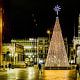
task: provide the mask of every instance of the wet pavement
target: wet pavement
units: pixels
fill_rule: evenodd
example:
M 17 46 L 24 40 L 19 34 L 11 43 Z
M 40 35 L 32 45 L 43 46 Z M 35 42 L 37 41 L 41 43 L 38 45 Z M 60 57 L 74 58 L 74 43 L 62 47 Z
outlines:
M 7 71 L 4 71 L 0 72 L 0 80 L 39 80 L 39 78 L 38 69 L 33 67 L 29 67 L 25 68 L 19 68 L 11 69 L 7 69 Z
M 69 71 L 65 71 L 65 70 L 62 71 L 62 70 L 60 71 L 60 70 L 57 71 L 58 70 L 48 71 L 48 72 L 45 72 L 47 75 L 46 77 L 44 73 L 44 70 L 42 70 L 42 74 L 41 71 L 38 71 L 38 68 L 37 67 L 27 67 L 27 68 L 15 68 L 15 69 L 6 69 L 6 71 L 0 71 L 0 80 L 80 80 L 80 77 L 78 73 L 77 74 L 78 75 L 77 78 L 74 78 L 74 74 L 72 74 L 72 73 L 75 73 L 70 71 L 70 72 Z M 68 74 L 68 72 L 70 73 Z M 70 75 L 71 73 L 72 75 Z M 57 77 L 56 74 L 57 74 Z M 59 72 L 58 71 L 59 71 Z M 59 76 L 58 75 L 59 75 Z M 70 76 L 69 76 L 70 75 Z

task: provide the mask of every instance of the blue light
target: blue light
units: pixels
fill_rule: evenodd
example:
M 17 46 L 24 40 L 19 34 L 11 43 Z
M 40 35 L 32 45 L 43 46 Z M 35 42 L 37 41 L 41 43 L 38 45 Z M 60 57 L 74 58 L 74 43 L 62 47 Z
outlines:
M 58 17 L 58 13 L 61 9 L 59 5 L 56 5 L 54 9 L 54 10 L 57 14 Z

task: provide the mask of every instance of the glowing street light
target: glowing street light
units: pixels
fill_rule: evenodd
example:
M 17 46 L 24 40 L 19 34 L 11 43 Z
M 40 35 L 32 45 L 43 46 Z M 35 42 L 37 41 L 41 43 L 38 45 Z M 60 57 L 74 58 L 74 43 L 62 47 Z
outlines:
M 10 58 L 12 55 L 13 54 L 9 54 Z
M 47 34 L 49 35 L 49 42 L 50 40 L 50 34 L 51 34 L 50 30 L 47 30 Z
M 47 34 L 50 34 L 50 30 L 47 30 Z
M 11 63 L 11 59 L 13 55 L 11 53 L 9 54 L 10 60 Z
M 29 38 L 30 42 L 31 41 L 35 40 L 33 38 Z

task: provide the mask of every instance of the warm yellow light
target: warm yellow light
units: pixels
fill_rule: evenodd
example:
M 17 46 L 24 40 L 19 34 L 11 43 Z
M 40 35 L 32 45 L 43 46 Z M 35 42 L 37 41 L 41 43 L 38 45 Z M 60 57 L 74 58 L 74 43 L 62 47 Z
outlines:
M 2 31 L 2 7 L 0 10 L 0 34 Z
M 44 74 L 44 80 L 74 80 L 72 79 L 76 78 L 76 70 L 44 70 L 43 74 L 44 72 L 43 76 Z
M 17 52 L 15 55 L 16 56 L 18 56 Z
M 30 42 L 31 41 L 35 40 L 33 38 L 29 38 Z
M 2 55 L 2 8 L 0 8 L 0 65 L 2 61 L 1 53 Z
M 33 48 L 33 46 L 24 46 L 25 49 L 29 49 Z
M 47 34 L 50 34 L 50 30 L 47 30 Z
M 12 54 L 9 54 L 9 56 L 12 56 Z
M 28 57 L 31 58 L 30 54 Z

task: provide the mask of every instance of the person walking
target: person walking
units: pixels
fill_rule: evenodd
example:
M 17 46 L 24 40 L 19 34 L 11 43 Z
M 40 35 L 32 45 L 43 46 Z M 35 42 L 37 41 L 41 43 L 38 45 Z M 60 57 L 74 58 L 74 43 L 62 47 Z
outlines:
M 10 62 L 8 66 L 10 70 L 11 67 L 11 63 Z
M 39 70 L 42 74 L 42 72 L 41 68 L 42 70 L 42 66 L 39 62 L 38 67 Z
M 79 65 L 78 63 L 76 68 L 77 72 L 79 72 Z

